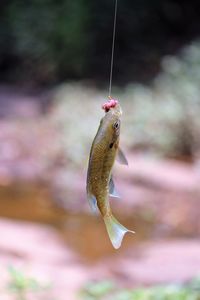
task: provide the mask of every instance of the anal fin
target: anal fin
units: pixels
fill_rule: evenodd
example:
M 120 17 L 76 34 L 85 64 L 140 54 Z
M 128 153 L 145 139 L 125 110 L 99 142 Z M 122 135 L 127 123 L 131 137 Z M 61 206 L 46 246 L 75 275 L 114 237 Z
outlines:
M 95 196 L 90 194 L 89 193 L 87 198 L 91 209 L 93 213 L 97 214 L 98 209 L 97 205 L 97 201 Z
M 112 197 L 116 198 L 120 198 L 120 196 L 117 191 L 116 191 L 114 182 L 112 176 L 111 176 L 109 184 L 109 195 Z

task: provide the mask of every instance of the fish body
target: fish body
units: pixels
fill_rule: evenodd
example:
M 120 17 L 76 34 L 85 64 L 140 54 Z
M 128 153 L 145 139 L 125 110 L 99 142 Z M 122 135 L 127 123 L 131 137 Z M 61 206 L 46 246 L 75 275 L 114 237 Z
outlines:
M 116 249 L 120 247 L 123 237 L 126 232 L 131 232 L 123 226 L 113 217 L 109 201 L 109 194 L 116 195 L 112 175 L 112 169 L 117 156 L 118 156 L 123 163 L 127 163 L 125 157 L 119 147 L 120 127 L 122 111 L 118 101 L 115 106 L 110 106 L 105 115 L 101 120 L 98 130 L 91 147 L 87 176 L 87 195 L 89 203 L 93 210 L 99 210 L 104 220 L 111 242 Z

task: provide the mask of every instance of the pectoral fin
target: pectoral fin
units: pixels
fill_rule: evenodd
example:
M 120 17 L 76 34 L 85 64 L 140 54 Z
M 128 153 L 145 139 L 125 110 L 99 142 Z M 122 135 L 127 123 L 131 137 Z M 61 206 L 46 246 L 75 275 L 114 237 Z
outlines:
M 111 197 L 120 198 L 120 196 L 116 190 L 115 187 L 114 182 L 112 176 L 111 177 L 109 184 L 109 194 Z
M 97 214 L 98 210 L 96 197 L 93 195 L 88 194 L 88 198 L 87 196 L 89 204 L 91 209 L 93 213 Z
M 128 165 L 128 162 L 124 154 L 120 148 L 118 150 L 117 158 L 116 158 L 118 162 L 124 165 Z

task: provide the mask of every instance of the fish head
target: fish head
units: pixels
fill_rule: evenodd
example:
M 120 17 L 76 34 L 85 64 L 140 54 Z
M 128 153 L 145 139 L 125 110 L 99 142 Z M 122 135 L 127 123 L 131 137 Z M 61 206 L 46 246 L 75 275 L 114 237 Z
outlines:
M 120 132 L 120 128 L 122 111 L 119 103 L 118 102 L 115 106 L 110 108 L 109 111 L 106 112 L 105 115 L 101 120 L 101 122 L 100 126 L 103 134 L 108 143 L 115 143 L 115 141 L 119 139 Z

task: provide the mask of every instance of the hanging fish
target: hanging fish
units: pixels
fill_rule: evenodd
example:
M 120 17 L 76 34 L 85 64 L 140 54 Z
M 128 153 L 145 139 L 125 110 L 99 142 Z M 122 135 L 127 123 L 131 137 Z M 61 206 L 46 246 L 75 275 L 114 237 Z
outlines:
M 130 232 L 134 233 L 123 226 L 116 220 L 112 214 L 109 202 L 109 194 L 114 197 L 118 196 L 114 184 L 112 176 L 112 169 L 116 158 L 123 164 L 128 164 L 125 156 L 119 147 L 120 126 L 122 111 L 120 106 L 117 100 L 111 99 L 102 106 L 106 113 L 101 120 L 98 130 L 91 147 L 87 176 L 87 197 L 92 210 L 99 210 L 104 220 L 108 234 L 114 248 L 118 249 L 120 246 L 125 233 Z

